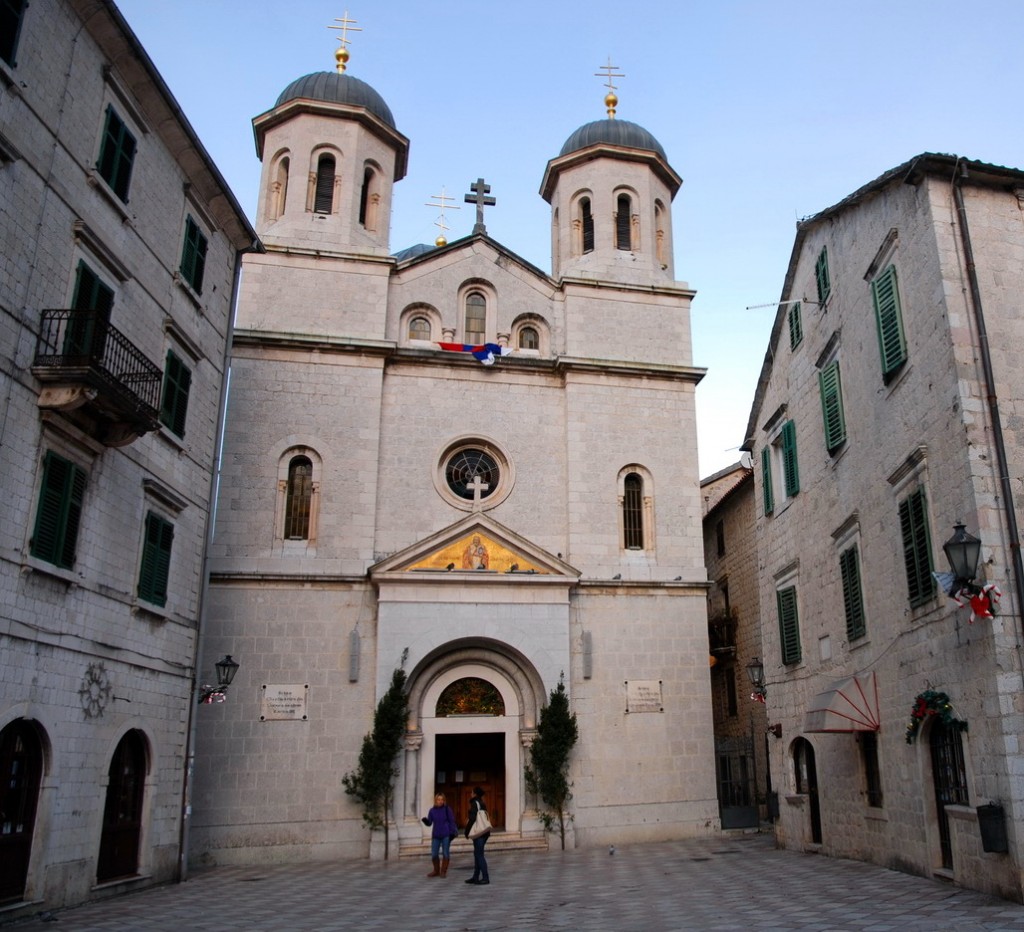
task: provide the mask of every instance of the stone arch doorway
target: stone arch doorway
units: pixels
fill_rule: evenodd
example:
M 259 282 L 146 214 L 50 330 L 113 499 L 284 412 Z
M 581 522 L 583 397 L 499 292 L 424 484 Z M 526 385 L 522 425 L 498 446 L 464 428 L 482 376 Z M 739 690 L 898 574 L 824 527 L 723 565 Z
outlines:
M 97 870 L 97 881 L 101 883 L 123 877 L 133 876 L 138 872 L 142 827 L 143 804 L 148 758 L 147 742 L 141 731 L 132 729 L 123 736 L 113 754 L 109 768 Z
M 0 873 L 0 904 L 21 899 L 26 888 L 44 761 L 43 744 L 35 723 L 25 719 L 19 719 L 0 729 L 0 838 L 0 864 L 4 865 Z
M 443 791 L 455 811 L 460 827 L 465 825 L 472 790 L 478 785 L 485 790 L 485 802 L 497 831 L 519 836 L 542 831 L 531 802 L 527 800 L 522 776 L 525 751 L 536 733 L 537 714 L 544 697 L 543 683 L 530 662 L 505 645 L 448 646 L 422 662 L 410 675 L 410 709 L 415 727 L 406 768 L 408 814 L 420 830 L 410 842 L 418 843 L 430 833 L 417 820 L 430 807 L 435 793 Z M 483 705 L 472 702 L 454 708 L 441 701 L 468 680 L 480 682 L 490 697 Z

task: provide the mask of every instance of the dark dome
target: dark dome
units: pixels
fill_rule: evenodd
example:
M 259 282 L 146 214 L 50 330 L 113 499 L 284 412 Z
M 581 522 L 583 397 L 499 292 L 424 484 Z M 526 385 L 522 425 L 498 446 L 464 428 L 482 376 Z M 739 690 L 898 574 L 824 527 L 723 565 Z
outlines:
M 399 251 L 393 254 L 393 258 L 400 262 L 422 255 L 435 250 L 437 246 L 420 243 Z
M 598 144 L 605 144 L 653 151 L 667 161 L 667 156 L 661 145 L 650 132 L 637 124 L 619 119 L 604 119 L 585 124 L 575 131 L 567 140 L 560 151 L 559 157 Z
M 299 78 L 289 84 L 280 95 L 275 106 L 279 106 L 291 100 L 302 98 L 363 107 L 378 117 L 393 129 L 397 129 L 392 113 L 381 95 L 368 84 L 352 76 L 335 72 L 315 72 Z

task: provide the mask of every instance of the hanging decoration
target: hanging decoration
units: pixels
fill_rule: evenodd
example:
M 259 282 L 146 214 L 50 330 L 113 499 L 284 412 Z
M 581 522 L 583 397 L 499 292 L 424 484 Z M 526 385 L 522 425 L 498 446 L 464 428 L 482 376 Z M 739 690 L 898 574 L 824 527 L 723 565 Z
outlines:
M 950 699 L 946 693 L 930 690 L 926 690 L 915 697 L 906 731 L 906 742 L 910 744 L 914 743 L 922 723 L 931 716 L 937 716 L 946 726 L 961 731 L 966 731 L 968 726 L 967 722 L 957 718 Z
M 952 573 L 944 573 L 933 572 L 933 576 L 947 595 L 960 607 L 969 607 L 971 611 L 969 623 L 973 624 L 976 619 L 990 619 L 994 617 L 1002 593 L 996 584 L 992 583 L 979 587 L 969 583 L 964 584 Z

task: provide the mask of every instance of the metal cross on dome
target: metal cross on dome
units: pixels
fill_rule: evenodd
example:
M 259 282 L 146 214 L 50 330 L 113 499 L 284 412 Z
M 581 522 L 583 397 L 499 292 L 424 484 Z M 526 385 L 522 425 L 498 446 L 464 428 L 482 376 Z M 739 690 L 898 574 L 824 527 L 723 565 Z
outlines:
M 476 203 L 476 222 L 473 229 L 473 233 L 486 233 L 483 212 L 484 206 L 496 206 L 496 198 L 485 196 L 490 193 L 491 187 L 482 177 L 470 185 L 471 194 L 466 194 L 464 198 L 465 203 Z
M 356 21 L 348 18 L 348 11 L 346 10 L 342 18 L 335 18 L 335 22 L 342 25 L 327 25 L 329 29 L 339 30 L 341 34 L 338 38 L 341 43 L 335 54 L 336 62 L 336 68 L 339 74 L 344 72 L 350 55 L 347 46 L 351 41 L 348 37 L 348 33 L 362 31 L 361 28 L 355 26 Z

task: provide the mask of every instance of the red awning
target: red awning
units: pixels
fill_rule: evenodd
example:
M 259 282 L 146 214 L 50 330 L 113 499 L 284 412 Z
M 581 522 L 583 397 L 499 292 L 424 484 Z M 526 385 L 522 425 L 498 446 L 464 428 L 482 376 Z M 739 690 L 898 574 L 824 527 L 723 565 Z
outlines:
M 805 719 L 804 731 L 808 733 L 838 733 L 864 731 L 878 731 L 880 727 L 880 717 L 877 685 L 874 671 L 836 681 L 827 689 L 816 695 L 811 701 Z

